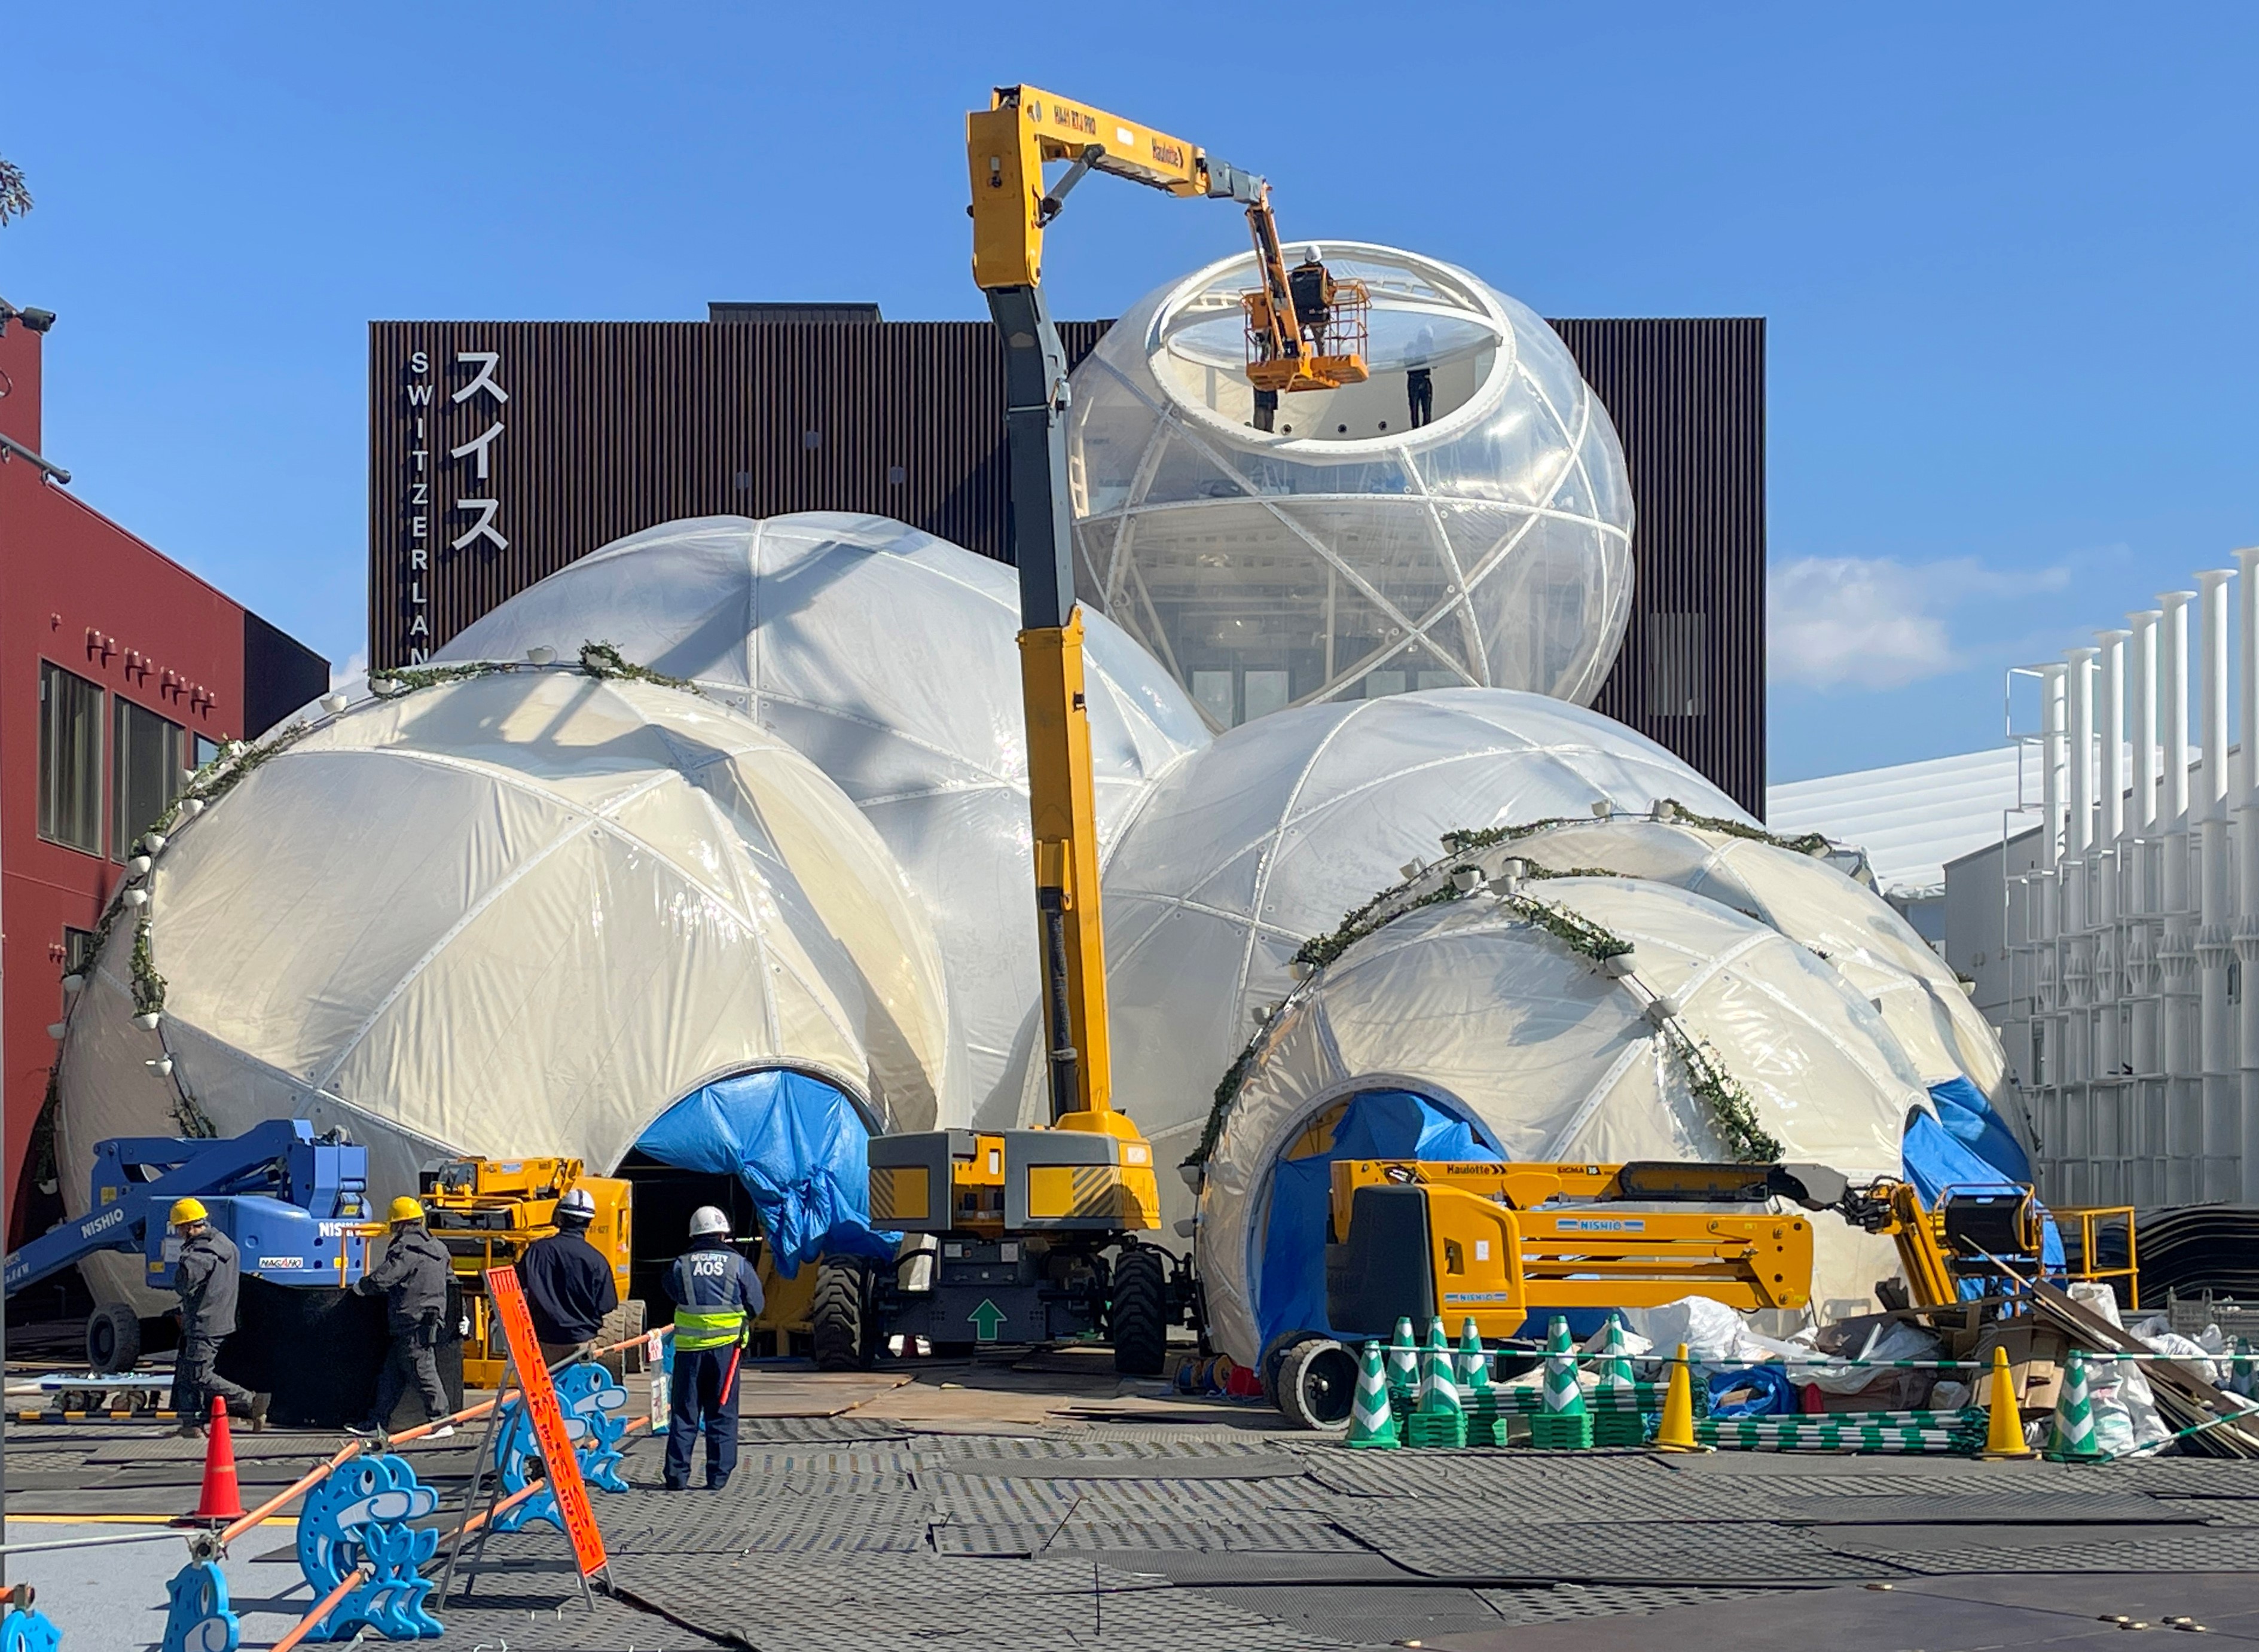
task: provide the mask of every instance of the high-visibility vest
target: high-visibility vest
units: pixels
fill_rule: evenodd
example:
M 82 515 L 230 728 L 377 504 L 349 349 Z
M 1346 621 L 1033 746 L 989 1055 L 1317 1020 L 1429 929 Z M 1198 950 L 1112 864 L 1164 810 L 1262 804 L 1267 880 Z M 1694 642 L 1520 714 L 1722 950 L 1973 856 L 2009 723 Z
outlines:
M 742 1338 L 746 1316 L 743 1307 L 702 1308 L 678 1306 L 674 1311 L 674 1347 L 677 1351 L 694 1351 L 733 1345 Z

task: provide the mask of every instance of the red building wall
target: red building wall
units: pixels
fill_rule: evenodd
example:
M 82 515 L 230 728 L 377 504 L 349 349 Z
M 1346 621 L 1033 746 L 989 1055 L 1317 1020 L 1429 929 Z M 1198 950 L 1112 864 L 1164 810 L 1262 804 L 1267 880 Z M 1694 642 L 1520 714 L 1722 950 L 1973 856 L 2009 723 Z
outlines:
M 40 661 L 49 660 L 104 689 L 103 785 L 104 838 L 110 834 L 111 696 L 126 698 L 216 742 L 245 732 L 246 615 L 241 607 L 85 503 L 19 455 L 0 464 L 0 1093 L 4 1093 L 4 1136 L 0 1136 L 11 1239 L 24 1235 L 25 1157 L 57 1046 L 46 1029 L 61 1017 L 65 928 L 91 929 L 122 871 L 114 861 L 42 840 L 38 832 Z M 0 433 L 42 453 L 39 411 L 42 337 L 13 322 L 0 337 Z

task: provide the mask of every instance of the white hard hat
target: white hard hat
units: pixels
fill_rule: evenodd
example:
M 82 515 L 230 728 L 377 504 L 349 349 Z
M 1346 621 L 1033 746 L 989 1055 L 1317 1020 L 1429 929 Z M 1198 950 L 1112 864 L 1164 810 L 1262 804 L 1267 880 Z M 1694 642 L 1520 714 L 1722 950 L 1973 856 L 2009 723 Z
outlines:
M 576 1187 L 567 1192 L 558 1202 L 557 1214 L 561 1218 L 568 1217 L 585 1221 L 593 1221 L 595 1213 L 595 1200 L 586 1190 Z
M 706 1206 L 695 1209 L 689 1221 L 689 1235 L 694 1238 L 712 1235 L 727 1235 L 730 1229 L 730 1220 L 723 1211 L 715 1207 Z

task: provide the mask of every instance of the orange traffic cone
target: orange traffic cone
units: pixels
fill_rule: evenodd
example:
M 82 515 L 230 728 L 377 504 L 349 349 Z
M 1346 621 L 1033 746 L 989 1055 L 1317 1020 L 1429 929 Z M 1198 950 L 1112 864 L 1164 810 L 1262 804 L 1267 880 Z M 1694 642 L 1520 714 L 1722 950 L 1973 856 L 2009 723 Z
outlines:
M 208 1445 L 198 1506 L 190 1518 L 191 1522 L 221 1524 L 240 1518 L 243 1513 L 227 1410 L 223 1398 L 212 1397 Z

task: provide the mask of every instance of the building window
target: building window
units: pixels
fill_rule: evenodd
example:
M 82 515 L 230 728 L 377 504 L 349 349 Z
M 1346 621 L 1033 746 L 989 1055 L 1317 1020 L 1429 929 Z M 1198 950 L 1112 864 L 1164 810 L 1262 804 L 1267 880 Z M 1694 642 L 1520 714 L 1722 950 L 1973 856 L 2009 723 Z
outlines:
M 187 755 L 186 731 L 180 726 L 124 698 L 113 698 L 112 858 L 122 861 L 134 840 L 154 822 L 181 789 Z
M 1288 672 L 1282 670 L 1263 670 L 1249 669 L 1244 673 L 1244 721 L 1251 721 L 1286 709 L 1290 698 Z
M 38 834 L 48 840 L 92 854 L 101 853 L 101 733 L 102 687 L 48 662 L 41 661 Z
M 1236 698 L 1234 674 L 1231 671 L 1196 671 L 1193 673 L 1194 699 L 1220 726 L 1229 728 L 1236 723 Z
M 1651 716 L 1701 716 L 1707 714 L 1706 687 L 1708 675 L 1707 614 L 1664 611 L 1648 616 L 1643 623 L 1647 649 L 1647 712 Z
M 95 954 L 95 934 L 92 930 L 67 926 L 63 929 L 64 961 L 64 974 L 82 974 L 93 965 Z
M 202 734 L 192 736 L 192 753 L 189 766 L 190 771 L 199 770 L 217 758 L 221 750 L 219 743 Z

